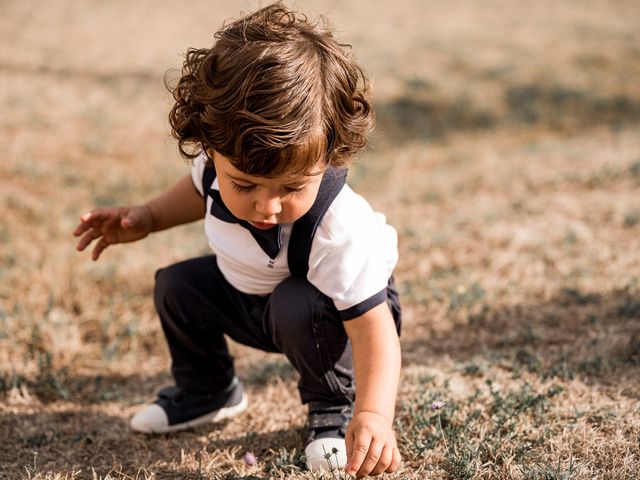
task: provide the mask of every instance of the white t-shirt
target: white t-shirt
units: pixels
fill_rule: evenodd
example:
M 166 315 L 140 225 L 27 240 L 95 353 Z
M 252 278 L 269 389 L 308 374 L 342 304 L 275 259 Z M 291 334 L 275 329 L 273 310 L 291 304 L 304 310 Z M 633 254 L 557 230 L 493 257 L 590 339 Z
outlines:
M 388 281 L 398 260 L 397 234 L 394 228 L 387 224 L 385 216 L 373 210 L 366 200 L 345 184 L 327 210 L 318 227 L 312 241 L 307 280 L 319 290 L 332 299 L 343 320 L 356 317 L 385 300 Z M 266 295 L 271 293 L 279 283 L 291 276 L 288 266 L 288 246 L 293 224 L 281 225 L 281 248 L 273 260 L 265 253 L 247 229 L 238 224 L 225 222 L 210 214 L 212 198 L 208 196 L 204 227 L 208 241 L 217 258 L 218 266 L 228 282 L 239 291 L 249 294 Z M 203 197 L 202 180 L 206 158 L 202 155 L 195 159 L 191 172 L 194 186 Z M 218 181 L 216 177 L 211 188 L 218 190 Z

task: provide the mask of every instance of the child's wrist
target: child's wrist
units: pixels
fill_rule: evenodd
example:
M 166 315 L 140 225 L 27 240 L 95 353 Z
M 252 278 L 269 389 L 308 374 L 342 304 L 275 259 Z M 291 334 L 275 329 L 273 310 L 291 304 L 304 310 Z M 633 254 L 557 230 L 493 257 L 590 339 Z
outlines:
M 354 411 L 354 417 L 360 414 L 369 414 L 374 415 L 383 419 L 390 425 L 393 423 L 393 416 L 394 418 L 393 412 L 390 416 L 388 414 L 375 409 L 360 409 L 356 408 Z
M 156 218 L 152 207 L 147 203 L 143 204 L 142 205 L 142 209 L 143 208 L 147 211 L 149 219 L 150 225 L 149 233 L 157 231 L 156 228 Z

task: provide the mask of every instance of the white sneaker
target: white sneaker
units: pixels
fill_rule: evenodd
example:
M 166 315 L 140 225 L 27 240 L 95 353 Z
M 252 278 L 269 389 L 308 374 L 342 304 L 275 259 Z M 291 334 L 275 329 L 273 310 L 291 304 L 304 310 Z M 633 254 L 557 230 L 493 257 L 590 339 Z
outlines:
M 307 468 L 311 470 L 331 471 L 344 468 L 347 464 L 346 445 L 344 438 L 336 437 L 328 437 L 326 438 L 319 438 L 310 442 L 305 448 L 305 452 Z
M 229 386 L 224 390 L 215 394 L 201 393 L 196 394 L 183 392 L 179 387 L 168 387 L 161 390 L 156 401 L 134 415 L 129 423 L 134 431 L 145 433 L 167 433 L 191 428 L 205 423 L 218 421 L 238 415 L 246 409 L 248 402 L 241 383 L 236 376 Z
M 311 470 L 332 471 L 344 468 L 347 463 L 345 436 L 347 427 L 352 415 L 352 405 L 338 405 L 315 403 L 309 403 L 309 435 L 305 451 L 307 468 Z

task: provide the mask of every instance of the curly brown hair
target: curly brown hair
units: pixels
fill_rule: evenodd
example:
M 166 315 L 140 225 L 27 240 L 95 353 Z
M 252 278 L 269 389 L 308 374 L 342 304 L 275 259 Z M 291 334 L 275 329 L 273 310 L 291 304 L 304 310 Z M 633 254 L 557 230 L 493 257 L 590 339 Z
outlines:
M 173 136 L 177 139 L 180 153 L 188 160 L 211 148 L 229 158 L 235 167 L 247 174 L 261 176 L 276 176 L 286 173 L 308 172 L 319 162 L 338 167 L 345 167 L 356 153 L 366 145 L 367 135 L 374 126 L 374 114 L 367 97 L 369 83 L 362 70 L 350 55 L 350 46 L 336 42 L 324 18 L 311 23 L 305 15 L 290 11 L 279 1 L 225 26 L 215 34 L 216 43 L 210 49 L 188 49 L 180 78 L 172 91 L 175 102 L 169 116 Z

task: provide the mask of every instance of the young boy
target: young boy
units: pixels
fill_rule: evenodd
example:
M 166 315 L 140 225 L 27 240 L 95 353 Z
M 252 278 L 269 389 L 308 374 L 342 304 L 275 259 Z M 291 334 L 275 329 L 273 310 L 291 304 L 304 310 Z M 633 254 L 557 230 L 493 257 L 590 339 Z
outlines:
M 348 473 L 363 476 L 396 471 L 401 461 L 392 427 L 400 366 L 400 308 L 392 274 L 397 261 L 397 236 L 395 230 L 345 183 L 347 164 L 366 143 L 366 135 L 373 126 L 373 113 L 365 96 L 367 83 L 359 67 L 329 32 L 277 2 L 217 31 L 215 44 L 211 49 L 188 50 L 169 119 L 183 157 L 193 159 L 191 173 L 160 195 L 142 205 L 99 209 L 83 214 L 74 234 L 81 237 L 76 248 L 83 250 L 95 240 L 92 257 L 95 261 L 109 245 L 141 239 L 151 233 L 204 218 L 205 232 L 215 255 L 192 259 L 159 270 L 156 275 L 155 302 L 171 355 L 175 386 L 160 390 L 157 400 L 131 418 L 132 430 L 150 433 L 170 432 L 237 415 L 248 403 L 223 336 L 265 351 L 284 353 L 300 374 L 299 391 L 302 402 L 308 406 L 309 437 L 305 452 L 309 468 L 346 468 Z

